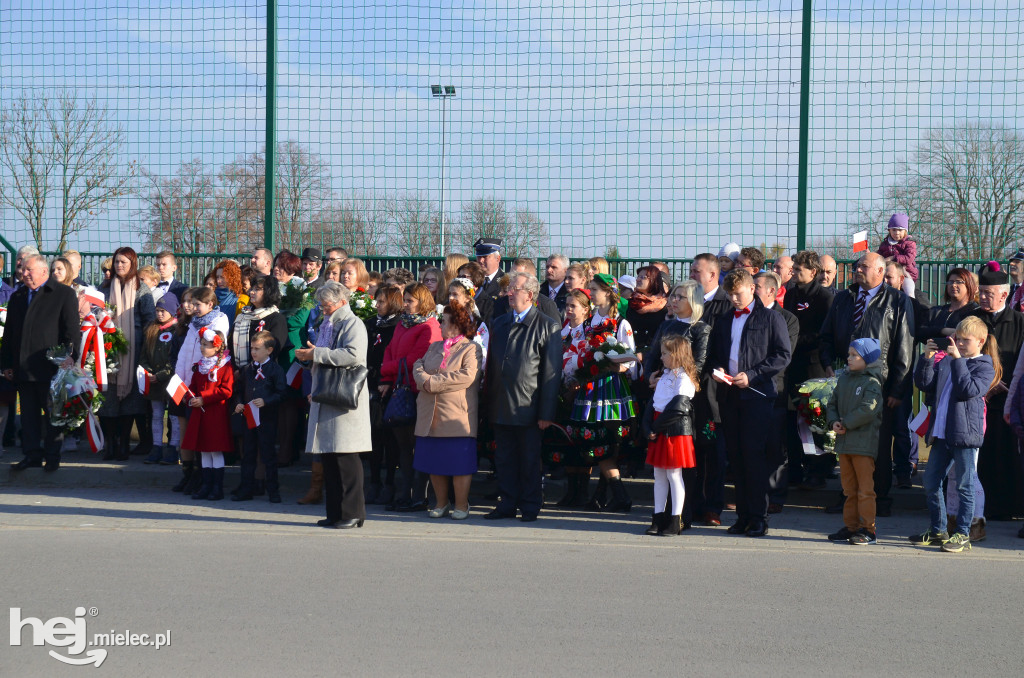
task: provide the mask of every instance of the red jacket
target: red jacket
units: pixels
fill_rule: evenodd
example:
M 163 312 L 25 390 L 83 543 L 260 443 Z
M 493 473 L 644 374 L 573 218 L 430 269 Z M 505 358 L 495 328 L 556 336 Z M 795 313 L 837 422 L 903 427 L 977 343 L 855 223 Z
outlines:
M 233 386 L 233 371 L 230 362 L 216 369 L 216 381 L 210 381 L 210 374 L 202 374 L 194 365 L 190 386 L 192 393 L 204 400 L 203 408 L 192 408 L 185 434 L 181 442 L 181 448 L 201 452 L 225 452 L 234 450 L 229 418 L 228 401 L 231 397 Z M 188 395 L 183 403 L 187 405 Z
M 425 322 L 407 328 L 400 323 L 396 326 L 393 338 L 385 350 L 383 361 L 380 371 L 380 384 L 393 384 L 397 381 L 399 369 L 400 359 L 405 358 L 413 392 L 419 392 L 412 378 L 413 365 L 416 361 L 424 357 L 431 343 L 442 340 L 440 326 L 436 318 L 430 318 Z

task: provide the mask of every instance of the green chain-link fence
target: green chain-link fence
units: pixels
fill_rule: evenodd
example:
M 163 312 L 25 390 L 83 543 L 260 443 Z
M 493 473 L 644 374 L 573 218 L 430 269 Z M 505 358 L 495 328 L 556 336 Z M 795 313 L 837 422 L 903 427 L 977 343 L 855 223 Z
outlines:
M 121 0 L 44 3 L 8 0 L 0 14 L 0 176 L 3 188 L 1 245 L 9 251 L 26 243 L 107 253 L 119 245 L 219 257 L 273 241 L 274 248 L 339 245 L 371 257 L 417 257 L 464 250 L 480 235 L 501 235 L 513 254 L 617 255 L 630 260 L 683 260 L 731 241 L 789 252 L 802 244 L 848 259 L 851 230 L 872 230 L 872 249 L 891 211 L 908 211 L 924 260 L 1001 258 L 1019 244 L 1024 163 L 1017 123 L 1022 9 L 1012 3 L 796 1 L 583 3 L 542 1 L 381 3 L 362 0 L 184 0 L 161 3 Z M 268 207 L 265 174 L 273 166 L 273 203 Z

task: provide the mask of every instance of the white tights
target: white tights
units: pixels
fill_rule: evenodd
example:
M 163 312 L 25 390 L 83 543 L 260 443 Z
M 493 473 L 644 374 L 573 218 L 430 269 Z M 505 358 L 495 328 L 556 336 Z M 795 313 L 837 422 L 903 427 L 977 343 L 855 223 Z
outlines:
M 225 464 L 224 455 L 222 452 L 201 452 L 201 466 L 204 468 L 224 468 Z
M 685 496 L 685 491 L 682 478 L 682 468 L 668 469 L 654 467 L 654 509 L 656 513 L 665 512 L 667 503 L 669 489 L 671 486 L 672 504 L 672 515 L 678 516 L 682 514 Z

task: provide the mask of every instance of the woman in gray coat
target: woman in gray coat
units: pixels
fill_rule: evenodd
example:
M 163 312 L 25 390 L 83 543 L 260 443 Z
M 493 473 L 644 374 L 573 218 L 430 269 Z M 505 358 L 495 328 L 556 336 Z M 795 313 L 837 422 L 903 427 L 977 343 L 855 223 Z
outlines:
M 320 526 L 337 529 L 361 528 L 365 519 L 363 488 L 363 469 L 359 454 L 371 451 L 371 441 L 368 392 L 365 386 L 360 393 L 356 409 L 346 410 L 311 400 L 320 391 L 323 372 L 333 367 L 366 366 L 367 336 L 363 322 L 356 317 L 349 305 L 350 291 L 337 282 L 327 281 L 315 294 L 325 318 L 317 334 L 316 346 L 307 341 L 307 348 L 295 350 L 295 359 L 311 364 L 312 386 L 307 438 L 307 452 L 317 456 L 323 464 L 327 518 L 317 522 Z

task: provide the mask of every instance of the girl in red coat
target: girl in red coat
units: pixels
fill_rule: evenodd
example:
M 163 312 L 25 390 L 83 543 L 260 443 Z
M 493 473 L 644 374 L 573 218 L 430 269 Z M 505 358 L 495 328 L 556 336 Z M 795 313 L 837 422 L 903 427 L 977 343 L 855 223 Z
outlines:
M 182 446 L 201 453 L 202 485 L 198 492 L 192 495 L 193 499 L 223 500 L 224 452 L 233 450 L 227 403 L 232 394 L 233 375 L 224 335 L 206 326 L 200 332 L 201 359 L 193 365 L 190 389 L 192 394 L 188 401 L 188 406 L 194 408 L 190 417 Z

